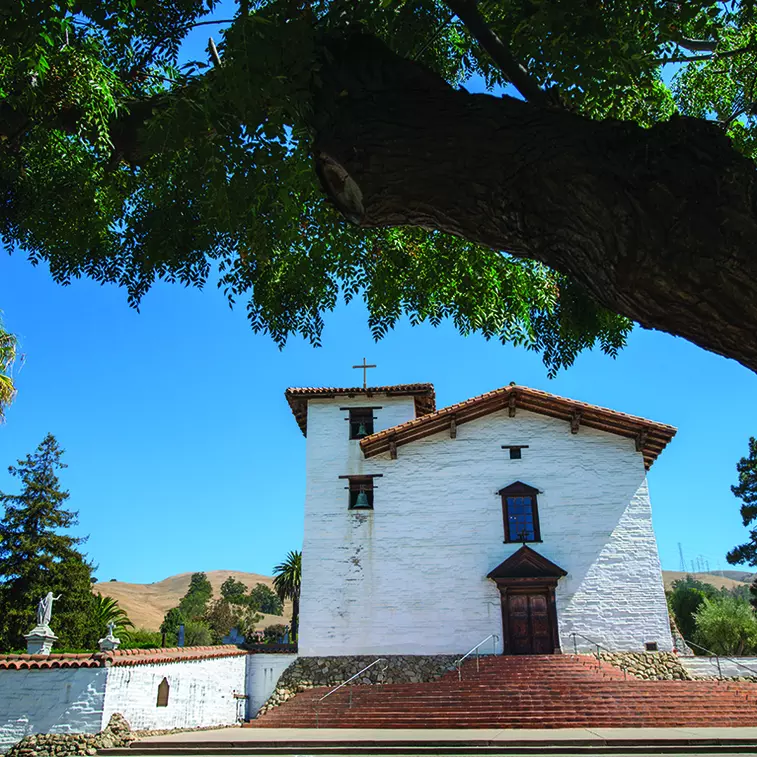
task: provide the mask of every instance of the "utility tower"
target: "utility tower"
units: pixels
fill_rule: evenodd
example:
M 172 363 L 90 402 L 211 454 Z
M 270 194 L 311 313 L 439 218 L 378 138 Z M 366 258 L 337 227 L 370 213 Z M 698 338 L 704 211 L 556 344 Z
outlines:
M 680 558 L 680 568 L 683 573 L 687 573 L 682 545 L 679 541 L 678 546 Z

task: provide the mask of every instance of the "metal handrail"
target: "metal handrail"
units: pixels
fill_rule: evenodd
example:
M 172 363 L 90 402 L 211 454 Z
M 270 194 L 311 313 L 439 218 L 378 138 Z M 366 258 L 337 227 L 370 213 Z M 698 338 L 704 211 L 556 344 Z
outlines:
M 378 658 L 362 669 L 345 681 L 344 681 L 331 690 L 312 705 L 315 713 L 316 723 L 316 728 L 319 728 L 319 712 L 318 708 L 323 701 L 340 689 L 348 684 L 367 670 L 379 663 L 386 663 L 380 670 L 381 673 L 385 672 L 388 667 L 388 660 L 385 658 Z M 349 708 L 352 708 L 352 693 L 350 690 L 349 695 Z
M 733 658 L 717 654 L 717 653 L 687 639 L 684 639 L 684 642 L 689 645 L 696 647 L 711 655 L 710 662 L 712 664 L 712 658 L 714 655 L 718 671 L 718 676 L 719 680 L 723 680 L 722 670 L 720 662 L 721 658 L 749 671 L 757 676 L 757 670 L 754 669 L 739 662 Z
M 602 649 L 611 654 L 613 653 L 609 648 L 605 647 L 595 640 L 577 632 L 571 632 L 570 636 L 573 638 L 574 654 L 578 654 L 576 637 L 579 636 L 597 647 L 596 656 L 599 665 L 601 664 L 600 649 Z M 622 663 L 618 665 L 624 674 L 624 679 L 627 679 L 627 670 Z
M 463 661 L 468 657 L 475 652 L 476 654 L 476 665 L 477 673 L 479 670 L 479 658 L 478 649 L 485 643 L 491 639 L 493 642 L 493 649 L 496 649 L 496 642 L 500 640 L 498 634 L 491 634 L 472 648 L 464 655 L 455 662 L 458 673 L 458 678 L 461 682 L 461 666 Z

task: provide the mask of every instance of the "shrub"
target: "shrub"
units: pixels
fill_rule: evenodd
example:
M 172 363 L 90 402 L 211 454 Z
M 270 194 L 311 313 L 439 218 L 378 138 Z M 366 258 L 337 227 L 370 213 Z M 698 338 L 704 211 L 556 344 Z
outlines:
M 740 655 L 752 653 L 757 647 L 757 618 L 750 604 L 735 597 L 721 596 L 713 598 L 705 598 L 694 615 L 696 625 L 695 642 L 718 654 L 725 655 Z

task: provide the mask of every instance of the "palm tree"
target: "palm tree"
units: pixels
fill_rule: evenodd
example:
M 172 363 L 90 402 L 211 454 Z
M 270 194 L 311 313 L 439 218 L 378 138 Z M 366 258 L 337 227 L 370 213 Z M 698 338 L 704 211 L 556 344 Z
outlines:
M 5 411 L 15 397 L 16 389 L 10 373 L 17 356 L 18 341 L 14 335 L 6 332 L 0 320 L 0 423 L 5 419 Z
M 134 628 L 134 624 L 130 620 L 125 612 L 114 598 L 95 593 L 95 617 L 98 633 L 104 634 L 107 633 L 108 624 L 112 622 L 114 625 L 114 632 L 117 634 L 124 631 L 129 628 Z
M 298 551 L 291 551 L 284 562 L 274 567 L 274 588 L 279 597 L 283 601 L 288 599 L 292 601 L 291 639 L 294 643 L 298 640 L 299 606 L 301 580 L 301 559 L 302 553 Z

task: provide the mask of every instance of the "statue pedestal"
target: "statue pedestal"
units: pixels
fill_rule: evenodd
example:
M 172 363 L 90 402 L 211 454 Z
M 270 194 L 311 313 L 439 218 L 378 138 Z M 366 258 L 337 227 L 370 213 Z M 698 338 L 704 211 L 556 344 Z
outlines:
M 98 646 L 100 650 L 104 652 L 108 651 L 112 651 L 118 648 L 121 642 L 119 638 L 115 637 L 112 633 L 108 633 L 106 636 L 98 641 Z
M 28 634 L 24 637 L 27 642 L 27 653 L 35 655 L 49 655 L 53 644 L 58 638 L 47 625 L 38 625 Z

